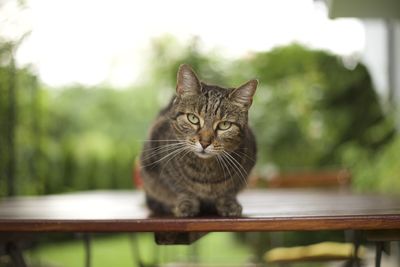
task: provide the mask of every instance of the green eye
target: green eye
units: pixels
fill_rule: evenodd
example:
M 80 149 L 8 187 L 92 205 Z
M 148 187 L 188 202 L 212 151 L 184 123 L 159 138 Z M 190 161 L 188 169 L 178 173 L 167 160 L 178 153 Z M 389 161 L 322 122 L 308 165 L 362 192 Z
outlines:
M 232 123 L 227 121 L 222 121 L 224 122 L 220 122 L 218 125 L 218 129 L 221 130 L 227 130 L 231 127 Z
M 199 124 L 199 119 L 196 115 L 189 113 L 191 114 L 187 114 L 187 119 L 188 119 L 190 123 L 195 124 Z

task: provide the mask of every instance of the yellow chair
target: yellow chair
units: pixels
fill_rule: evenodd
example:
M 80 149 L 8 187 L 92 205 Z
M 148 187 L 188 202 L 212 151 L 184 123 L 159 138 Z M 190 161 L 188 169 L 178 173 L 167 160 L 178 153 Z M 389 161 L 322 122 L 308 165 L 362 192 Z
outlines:
M 289 263 L 293 262 L 316 261 L 329 261 L 355 259 L 360 259 L 364 257 L 366 252 L 365 248 L 361 246 L 356 251 L 354 244 L 349 243 L 327 242 L 323 242 L 321 243 L 315 244 L 307 246 L 303 246 L 284 248 L 286 247 L 275 248 L 268 251 L 264 254 L 264 259 L 269 263 Z

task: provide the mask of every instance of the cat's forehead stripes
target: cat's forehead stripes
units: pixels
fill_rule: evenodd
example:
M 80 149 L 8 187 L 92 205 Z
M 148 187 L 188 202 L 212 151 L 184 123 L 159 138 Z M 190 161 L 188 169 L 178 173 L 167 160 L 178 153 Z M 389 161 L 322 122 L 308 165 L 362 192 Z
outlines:
M 224 88 L 213 85 L 202 84 L 201 92 L 197 95 L 188 95 L 181 98 L 176 98 L 175 104 L 170 107 L 175 107 L 172 111 L 174 115 L 173 118 L 176 119 L 178 115 L 193 113 L 197 116 L 199 116 L 201 120 L 205 120 L 200 125 L 213 125 L 217 121 L 221 121 L 226 120 L 234 123 L 240 127 L 247 125 L 247 113 L 233 104 L 229 96 L 233 89 L 231 88 Z
M 210 86 L 203 84 L 203 90 L 202 95 L 204 96 L 202 99 L 204 102 L 199 106 L 200 110 L 200 114 L 202 114 L 212 116 L 216 116 L 221 117 L 222 114 L 221 105 L 227 96 L 228 94 L 228 90 L 226 89 L 220 88 L 216 86 Z

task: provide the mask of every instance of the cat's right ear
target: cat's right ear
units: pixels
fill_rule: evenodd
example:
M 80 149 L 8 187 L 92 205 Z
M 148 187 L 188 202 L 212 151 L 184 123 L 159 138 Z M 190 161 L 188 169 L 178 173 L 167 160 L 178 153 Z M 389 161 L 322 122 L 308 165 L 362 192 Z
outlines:
M 179 68 L 177 75 L 177 83 L 176 92 L 178 96 L 197 95 L 201 94 L 201 86 L 200 82 L 195 73 L 190 66 L 186 64 L 182 64 Z
M 233 104 L 234 104 L 240 107 L 247 109 L 251 106 L 253 100 L 253 96 L 257 88 L 258 84 L 258 80 L 251 80 L 246 83 L 238 88 L 234 89 L 230 94 L 229 97 Z

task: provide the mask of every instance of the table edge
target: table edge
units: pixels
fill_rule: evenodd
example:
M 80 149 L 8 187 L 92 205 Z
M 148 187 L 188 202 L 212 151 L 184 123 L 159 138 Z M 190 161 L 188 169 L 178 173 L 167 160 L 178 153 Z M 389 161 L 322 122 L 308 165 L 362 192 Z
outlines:
M 355 215 L 333 216 L 314 216 L 292 217 L 242 217 L 238 218 L 216 217 L 186 218 L 175 218 L 171 217 L 161 218 L 129 219 L 118 219 L 114 220 L 108 219 L 80 219 L 72 220 L 54 219 L 50 220 L 36 219 L 26 219 L 22 220 L 12 219 L 0 219 L 0 232 L 112 232 L 221 232 L 279 231 L 305 231 L 328 230 L 387 230 L 400 229 L 400 214 L 385 214 L 383 215 Z

